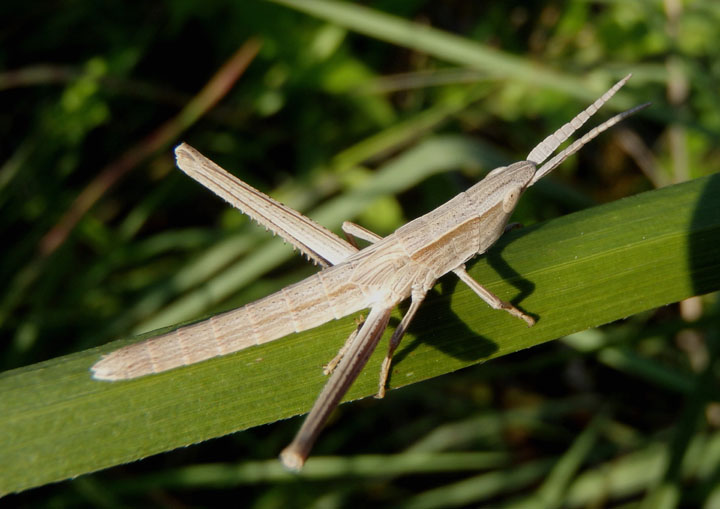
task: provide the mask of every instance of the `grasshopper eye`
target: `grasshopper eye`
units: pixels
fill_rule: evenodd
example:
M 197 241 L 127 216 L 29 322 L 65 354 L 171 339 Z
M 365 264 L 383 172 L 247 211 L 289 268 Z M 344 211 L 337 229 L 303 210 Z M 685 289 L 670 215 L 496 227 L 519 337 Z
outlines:
M 507 194 L 504 196 L 502 206 L 504 212 L 508 214 L 513 211 L 520 197 L 521 191 L 521 187 L 516 187 L 509 190 Z

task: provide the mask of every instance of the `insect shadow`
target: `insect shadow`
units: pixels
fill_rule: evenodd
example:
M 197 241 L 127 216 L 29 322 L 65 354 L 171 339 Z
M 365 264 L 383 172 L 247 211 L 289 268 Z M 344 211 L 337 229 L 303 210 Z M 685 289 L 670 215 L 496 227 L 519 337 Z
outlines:
M 451 305 L 452 298 L 460 281 L 452 274 L 448 274 L 440 280 L 440 292 L 435 289 L 431 290 L 423 304 L 422 311 L 417 314 L 409 329 L 409 333 L 413 335 L 413 339 L 401 346 L 393 358 L 393 365 L 401 365 L 402 361 L 422 344 L 429 345 L 455 358 L 465 362 L 475 362 L 488 358 L 499 349 L 497 342 L 468 327 L 467 323 L 454 312 Z M 502 258 L 502 249 L 521 234 L 507 234 L 491 248 L 485 255 L 487 262 L 500 277 L 514 286 L 520 292 L 512 298 L 512 303 L 517 306 L 534 291 L 536 285 L 523 277 Z M 479 257 L 467 263 L 469 269 L 483 257 Z M 487 304 L 477 297 L 477 306 L 487 307 Z M 403 312 L 407 311 L 410 303 L 406 302 L 400 306 Z M 398 324 L 399 320 L 394 318 L 390 321 L 395 328 Z M 539 316 L 528 313 L 537 320 Z M 497 309 L 496 313 L 505 313 Z M 512 321 L 517 318 L 509 317 Z

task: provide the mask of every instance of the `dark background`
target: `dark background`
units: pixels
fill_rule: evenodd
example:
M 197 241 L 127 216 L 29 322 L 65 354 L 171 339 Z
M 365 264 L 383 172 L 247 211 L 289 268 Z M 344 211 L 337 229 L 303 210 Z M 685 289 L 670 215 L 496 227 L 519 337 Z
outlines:
M 256 0 L 236 2 L 4 2 L 0 9 L 0 265 L 0 366 L 6 371 L 251 301 L 313 271 L 302 258 L 258 274 L 220 298 L 204 295 L 205 284 L 223 278 L 223 271 L 242 261 L 243 249 L 189 283 L 181 279 L 201 258 L 217 251 L 230 232 L 264 243 L 256 227 L 175 169 L 171 147 L 185 140 L 249 183 L 303 211 L 346 192 L 414 144 L 437 134 L 461 135 L 486 142 L 489 156 L 505 162 L 523 159 L 530 148 L 588 104 L 571 93 L 440 60 L 428 54 L 350 31 L 280 5 Z M 490 471 L 506 487 L 486 495 L 467 495 L 476 472 L 366 477 L 310 482 L 255 482 L 222 478 L 191 478 L 183 468 L 209 463 L 224 465 L 271 458 L 292 436 L 300 420 L 277 423 L 7 498 L 4 502 L 20 506 L 169 507 L 331 507 L 408 504 L 413 507 L 501 505 L 542 500 L 541 478 L 512 484 L 512 474 L 540 460 L 571 461 L 574 441 L 601 406 L 607 414 L 600 436 L 578 472 L 612 468 L 621 459 L 664 450 L 668 454 L 620 474 L 629 487 L 608 486 L 587 500 L 595 507 L 663 501 L 682 508 L 717 505 L 720 455 L 711 451 L 703 469 L 688 473 L 672 466 L 667 446 L 683 416 L 684 397 L 652 373 L 640 378 L 632 365 L 612 362 L 611 347 L 634 353 L 645 362 L 695 380 L 715 357 L 707 343 L 718 317 L 715 294 L 631 318 L 585 334 L 607 347 L 585 352 L 561 340 L 393 393 L 381 404 L 365 401 L 343 406 L 324 436 L 323 454 L 384 453 L 400 451 L 436 432 L 452 437 L 448 450 L 482 450 L 507 452 L 513 461 Z M 372 9 L 459 35 L 563 76 L 601 80 L 606 85 L 633 71 L 627 93 L 633 104 L 653 100 L 654 108 L 601 137 L 555 173 L 556 186 L 522 201 L 515 218 L 525 224 L 718 171 L 720 7 L 716 2 L 492 2 L 361 1 Z M 383 235 L 465 189 L 489 169 L 480 163 L 431 177 L 398 196 L 385 196 L 354 220 Z M 217 79 L 227 90 L 214 92 L 205 106 L 178 115 L 224 65 L 247 58 L 245 71 Z M 718 403 L 709 401 L 685 430 L 688 439 L 715 437 L 720 420 Z M 354 160 L 347 151 L 365 140 L 394 129 L 404 134 L 401 142 L 371 148 Z M 421 129 L 422 114 L 455 102 L 468 104 Z M 387 429 L 388 416 L 406 415 L 407 429 Z M 194 295 L 203 302 L 189 310 L 172 306 Z M 649 467 L 665 465 L 665 477 L 646 478 Z M 547 409 L 517 418 L 517 409 Z

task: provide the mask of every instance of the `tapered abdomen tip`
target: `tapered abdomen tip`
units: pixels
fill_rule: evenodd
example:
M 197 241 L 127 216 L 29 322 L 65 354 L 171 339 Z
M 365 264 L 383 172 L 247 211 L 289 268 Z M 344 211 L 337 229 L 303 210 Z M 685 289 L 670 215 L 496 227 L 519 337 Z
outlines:
M 100 380 L 107 380 L 109 381 L 121 379 L 123 377 L 119 375 L 117 367 L 113 361 L 112 356 L 104 356 L 101 360 L 94 364 L 91 368 L 93 378 Z
M 135 378 L 149 374 L 154 372 L 152 365 L 145 356 L 138 355 L 138 349 L 125 347 L 104 356 L 91 367 L 92 374 L 93 378 L 100 380 L 115 381 Z

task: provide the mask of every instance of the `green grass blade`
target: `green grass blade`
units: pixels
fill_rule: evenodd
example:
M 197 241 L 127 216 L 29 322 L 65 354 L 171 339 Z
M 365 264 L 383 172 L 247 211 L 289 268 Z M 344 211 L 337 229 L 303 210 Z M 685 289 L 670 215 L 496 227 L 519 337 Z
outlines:
M 472 266 L 471 274 L 503 299 L 509 299 L 540 320 L 532 329 L 503 312 L 492 311 L 470 291 L 447 276 L 429 297 L 396 356 L 391 385 L 400 387 L 691 296 L 720 289 L 720 209 L 717 203 L 720 176 L 714 175 L 575 213 L 506 235 L 484 258 Z M 305 412 L 324 383 L 320 367 L 331 358 L 355 324 L 347 318 L 255 348 L 166 373 L 126 382 L 106 383 L 91 379 L 88 368 L 103 354 L 130 342 L 124 341 L 0 374 L 0 456 L 2 460 L 0 494 L 61 480 Z M 378 350 L 346 399 L 365 397 L 375 392 L 379 365 L 384 354 Z
M 399 507 L 403 509 L 442 509 L 466 506 L 490 499 L 494 496 L 511 493 L 519 491 L 540 480 L 550 471 L 554 460 L 541 459 L 525 463 L 512 469 L 489 472 L 431 489 L 413 496 L 404 501 Z
M 644 357 L 626 347 L 607 346 L 598 350 L 596 354 L 597 360 L 612 368 L 632 375 L 638 378 L 644 378 L 655 386 L 661 387 L 667 390 L 684 394 L 691 394 L 694 388 L 692 372 L 679 372 L 674 367 L 666 365 L 655 359 Z M 590 352 L 596 349 L 597 342 L 602 340 L 602 333 L 597 330 L 588 330 L 562 338 L 564 343 L 582 352 Z
M 312 463 L 302 470 L 302 479 L 317 481 L 351 477 L 360 478 L 376 475 L 381 470 L 384 477 L 422 473 L 455 472 L 474 471 L 505 466 L 511 459 L 509 454 L 497 452 L 448 452 L 446 453 L 411 453 L 387 455 L 359 455 L 344 457 L 316 457 Z M 202 464 L 174 470 L 150 474 L 140 481 L 136 479 L 129 482 L 121 481 L 113 482 L 113 488 L 123 493 L 141 493 L 151 489 L 166 488 L 189 490 L 198 487 L 230 487 L 246 484 L 277 482 L 296 482 L 298 475 L 286 469 L 275 459 L 228 464 Z
M 596 443 L 601 426 L 607 419 L 607 415 L 603 412 L 596 416 L 591 422 L 578 436 L 564 454 L 560 457 L 538 489 L 530 499 L 514 506 L 529 508 L 560 507 L 564 498 L 564 494 L 577 472 L 586 461 Z
M 575 508 L 608 505 L 610 501 L 627 499 L 645 492 L 662 480 L 663 471 L 670 460 L 670 452 L 666 443 L 656 440 L 643 447 L 617 458 L 598 464 L 592 469 L 581 473 L 570 486 L 564 507 Z M 697 433 L 690 439 L 688 460 L 682 465 L 681 476 L 685 479 L 691 479 L 695 482 L 709 481 L 716 484 L 713 474 L 717 464 L 720 447 L 720 432 L 712 433 Z M 713 468 L 709 470 L 702 470 L 703 463 L 712 463 Z M 703 507 L 713 507 L 707 504 Z
M 492 76 L 510 78 L 536 87 L 543 86 L 562 91 L 573 97 L 585 100 L 593 100 L 607 83 L 599 83 L 594 91 L 581 79 L 570 73 L 565 74 L 551 69 L 531 60 L 492 48 L 457 35 L 350 2 L 340 2 L 333 0 L 269 0 L 275 3 L 286 6 L 368 36 L 426 53 L 440 59 L 486 72 Z M 630 103 L 629 98 L 620 91 L 616 99 L 618 107 L 626 108 Z

